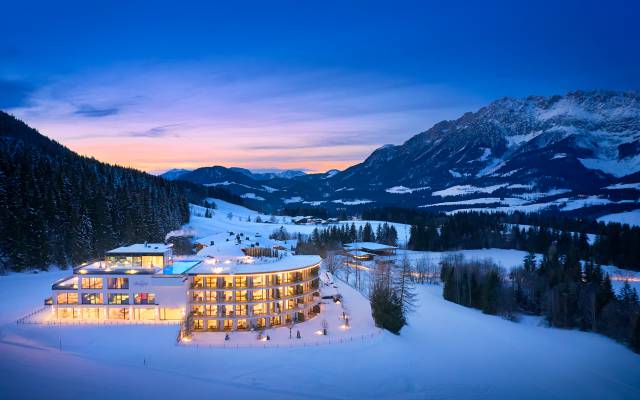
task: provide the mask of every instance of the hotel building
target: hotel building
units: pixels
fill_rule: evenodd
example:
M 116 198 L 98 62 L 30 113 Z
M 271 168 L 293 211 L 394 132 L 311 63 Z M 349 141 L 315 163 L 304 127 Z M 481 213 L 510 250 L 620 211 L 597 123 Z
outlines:
M 191 331 L 214 331 L 256 329 L 281 326 L 304 321 L 320 312 L 319 268 L 321 260 L 320 256 L 305 256 L 289 255 L 273 257 L 255 257 L 247 256 L 185 261 L 173 261 L 171 247 L 163 244 L 135 244 L 108 251 L 104 260 L 76 267 L 72 276 L 59 280 L 52 285 L 52 296 L 44 302 L 51 307 L 53 318 L 60 321 L 184 321 Z
M 190 329 L 194 331 L 211 331 L 257 329 L 281 326 L 304 321 L 320 312 L 320 304 L 319 273 L 321 258 L 317 256 L 305 256 L 299 255 L 279 258 L 267 258 L 240 257 L 223 260 L 209 259 L 188 270 L 189 284 L 188 308 L 190 315 Z

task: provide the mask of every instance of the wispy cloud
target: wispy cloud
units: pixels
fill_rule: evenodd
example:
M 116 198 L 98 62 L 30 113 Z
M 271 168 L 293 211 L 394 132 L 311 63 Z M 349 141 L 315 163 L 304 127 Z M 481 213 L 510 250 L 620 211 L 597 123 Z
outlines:
M 125 136 L 136 137 L 147 137 L 151 138 L 164 137 L 169 135 L 179 137 L 179 134 L 172 129 L 174 128 L 182 126 L 182 124 L 166 124 L 168 125 L 157 126 L 143 131 L 131 132 L 125 134 Z
M 98 118 L 110 116 L 117 114 L 120 110 L 116 107 L 110 107 L 106 108 L 96 107 L 89 105 L 84 105 L 78 106 L 78 107 L 74 112 L 75 116 L 76 115 L 93 118 Z

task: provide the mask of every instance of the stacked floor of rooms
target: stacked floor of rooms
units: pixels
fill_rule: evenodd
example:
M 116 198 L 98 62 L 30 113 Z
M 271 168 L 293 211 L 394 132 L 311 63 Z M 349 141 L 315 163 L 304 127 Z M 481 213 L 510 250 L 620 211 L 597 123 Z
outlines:
M 75 267 L 72 275 L 52 284 L 52 296 L 44 301 L 51 309 L 51 318 L 61 322 L 122 322 L 187 321 L 192 331 L 212 331 L 258 329 L 286 325 L 311 318 L 320 312 L 319 268 L 321 260 L 319 256 L 291 255 L 286 252 L 273 252 L 271 257 L 222 257 L 187 260 L 174 260 L 171 247 L 164 244 L 144 243 L 119 248 L 106 252 L 105 259 Z

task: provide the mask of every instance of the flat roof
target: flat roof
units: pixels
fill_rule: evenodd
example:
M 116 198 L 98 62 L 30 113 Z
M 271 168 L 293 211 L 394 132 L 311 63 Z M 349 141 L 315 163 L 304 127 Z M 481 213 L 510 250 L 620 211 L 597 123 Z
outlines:
M 163 243 L 149 243 L 145 244 L 133 244 L 128 246 L 124 246 L 105 252 L 108 254 L 162 254 L 166 252 L 171 249 L 171 246 Z
M 355 242 L 353 243 L 349 243 L 344 245 L 345 248 L 353 249 L 374 250 L 374 251 L 379 250 L 388 250 L 397 249 L 397 247 L 389 245 L 372 242 Z
M 214 275 L 237 275 L 266 273 L 293 270 L 312 266 L 321 262 L 321 257 L 317 255 L 291 255 L 280 258 L 254 257 L 247 256 L 243 257 L 219 258 L 221 259 L 212 258 L 208 259 L 185 272 L 189 275 L 211 274 Z

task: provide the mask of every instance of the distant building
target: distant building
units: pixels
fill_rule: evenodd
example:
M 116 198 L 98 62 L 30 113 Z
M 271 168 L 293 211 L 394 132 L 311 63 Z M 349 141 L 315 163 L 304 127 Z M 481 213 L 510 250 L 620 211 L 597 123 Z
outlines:
M 343 248 L 347 253 L 353 251 L 364 252 L 379 256 L 383 256 L 394 255 L 399 247 L 379 243 L 371 242 L 356 242 L 352 243 L 344 244 Z

